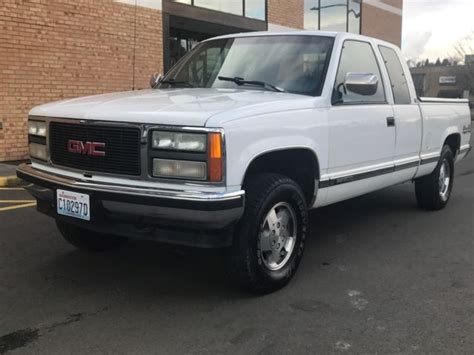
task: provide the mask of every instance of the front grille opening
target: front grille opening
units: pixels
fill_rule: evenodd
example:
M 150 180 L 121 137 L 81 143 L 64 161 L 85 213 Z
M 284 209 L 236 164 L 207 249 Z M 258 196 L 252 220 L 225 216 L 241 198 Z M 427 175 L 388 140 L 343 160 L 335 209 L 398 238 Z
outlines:
M 140 154 L 140 129 L 132 127 L 116 127 L 108 126 L 51 122 L 50 127 L 50 137 L 49 141 L 51 158 L 53 164 L 85 171 L 90 172 L 99 172 L 138 176 L 141 174 Z M 92 156 L 86 153 L 73 153 L 68 150 L 68 142 L 71 140 L 79 141 L 85 144 L 88 142 L 96 142 L 106 144 L 100 150 L 105 152 L 105 156 Z

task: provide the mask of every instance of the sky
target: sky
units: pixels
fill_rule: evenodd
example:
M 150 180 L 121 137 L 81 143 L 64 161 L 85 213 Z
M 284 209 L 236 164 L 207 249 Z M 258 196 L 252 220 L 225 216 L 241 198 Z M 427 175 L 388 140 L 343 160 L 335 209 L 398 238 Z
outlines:
M 448 57 L 454 53 L 453 47 L 455 43 L 461 40 L 474 31 L 474 0 L 404 0 L 403 37 L 402 48 L 405 59 L 422 60 L 429 59 L 434 62 L 438 57 L 443 58 Z

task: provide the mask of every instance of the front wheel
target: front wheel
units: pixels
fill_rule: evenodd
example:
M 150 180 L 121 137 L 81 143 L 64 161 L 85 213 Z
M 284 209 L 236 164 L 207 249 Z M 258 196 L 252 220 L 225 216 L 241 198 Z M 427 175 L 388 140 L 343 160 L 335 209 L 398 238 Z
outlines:
M 448 146 L 444 146 L 441 153 L 440 159 L 436 168 L 430 175 L 420 178 L 415 181 L 415 189 L 418 205 L 424 209 L 433 211 L 443 209 L 447 204 L 450 198 L 453 186 L 454 178 L 454 157 L 450 147 Z
M 261 174 L 250 177 L 246 188 L 246 209 L 237 229 L 233 246 L 230 251 L 229 260 L 229 269 L 232 279 L 241 287 L 250 292 L 262 294 L 273 292 L 285 286 L 295 274 L 303 255 L 308 221 L 307 207 L 304 196 L 299 186 L 292 180 L 284 176 L 275 174 Z

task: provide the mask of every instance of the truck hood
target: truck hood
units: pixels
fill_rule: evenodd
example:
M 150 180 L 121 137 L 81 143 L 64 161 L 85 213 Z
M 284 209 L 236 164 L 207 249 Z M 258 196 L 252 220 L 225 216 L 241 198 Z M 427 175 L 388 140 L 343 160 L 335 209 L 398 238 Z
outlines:
M 226 119 L 253 114 L 269 113 L 293 107 L 300 109 L 304 106 L 301 102 L 309 102 L 313 98 L 299 95 L 258 90 L 224 89 L 213 89 L 187 88 L 185 89 L 145 90 L 99 95 L 60 101 L 39 106 L 30 111 L 30 116 L 40 116 L 64 118 L 83 119 L 137 123 L 172 125 L 205 126 L 207 121 L 212 117 L 226 113 Z M 213 124 L 219 123 L 219 119 L 213 119 Z

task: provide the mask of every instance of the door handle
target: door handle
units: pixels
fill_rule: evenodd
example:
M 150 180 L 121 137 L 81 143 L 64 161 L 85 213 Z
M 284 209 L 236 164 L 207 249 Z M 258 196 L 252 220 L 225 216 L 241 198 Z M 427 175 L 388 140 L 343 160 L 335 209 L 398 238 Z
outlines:
M 387 127 L 395 127 L 395 118 L 393 117 L 387 117 Z

